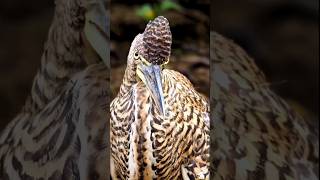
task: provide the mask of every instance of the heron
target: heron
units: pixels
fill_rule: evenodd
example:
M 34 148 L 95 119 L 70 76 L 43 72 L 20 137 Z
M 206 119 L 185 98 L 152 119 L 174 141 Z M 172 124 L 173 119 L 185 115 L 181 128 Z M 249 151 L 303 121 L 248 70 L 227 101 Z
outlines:
M 183 75 L 176 71 L 164 68 L 169 61 L 171 52 L 172 37 L 168 20 L 164 16 L 160 16 L 148 23 L 143 33 L 138 34 L 134 39 L 130 48 L 127 59 L 127 65 L 119 91 L 117 95 L 110 105 L 111 124 L 110 127 L 111 159 L 110 164 L 111 174 L 113 179 L 209 179 L 209 103 L 206 97 L 195 90 L 191 82 Z

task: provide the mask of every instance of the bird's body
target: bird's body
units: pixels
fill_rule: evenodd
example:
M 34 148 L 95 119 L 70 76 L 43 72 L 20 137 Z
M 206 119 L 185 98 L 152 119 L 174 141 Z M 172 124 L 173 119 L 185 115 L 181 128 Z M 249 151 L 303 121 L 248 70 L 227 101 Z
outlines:
M 312 123 L 302 118 L 280 97 L 273 92 L 267 82 L 262 72 L 255 64 L 253 60 L 241 48 L 231 41 L 214 32 L 211 33 L 213 74 L 211 74 L 214 81 L 213 85 L 212 104 L 212 117 L 214 128 L 211 132 L 211 150 L 210 154 L 212 165 L 212 176 L 214 180 L 230 179 L 243 180 L 259 179 L 260 180 L 317 180 L 319 177 L 318 165 L 319 161 L 318 136 L 318 127 L 310 125 Z
M 195 91 L 190 82 L 181 74 L 172 70 L 164 70 L 163 73 L 164 94 L 167 113 L 164 118 L 160 116 L 153 103 L 147 88 L 142 82 L 135 84 L 124 94 L 115 98 L 111 104 L 111 132 L 112 130 L 111 141 L 112 147 L 115 151 L 124 153 L 114 153 L 112 157 L 115 162 L 115 168 L 121 171 L 120 179 L 128 178 L 135 179 L 140 179 L 137 177 L 143 177 L 148 180 L 155 176 L 158 179 L 181 179 L 181 165 L 189 166 L 195 161 L 197 166 L 199 172 L 208 172 L 207 166 L 209 133 L 209 106 L 206 98 Z
M 111 170 L 112 178 L 117 179 L 186 179 L 190 178 L 203 179 L 208 179 L 209 175 L 208 163 L 209 153 L 209 107 L 208 100 L 202 95 L 196 91 L 188 79 L 176 71 L 165 69 L 161 70 L 161 79 L 164 109 L 163 114 L 156 101 L 153 92 L 145 81 L 140 81 L 135 74 L 136 66 L 129 61 L 120 90 L 116 98 L 112 101 L 110 109 L 111 113 Z M 131 47 L 128 58 L 130 59 L 132 50 L 139 46 L 141 35 L 138 35 Z

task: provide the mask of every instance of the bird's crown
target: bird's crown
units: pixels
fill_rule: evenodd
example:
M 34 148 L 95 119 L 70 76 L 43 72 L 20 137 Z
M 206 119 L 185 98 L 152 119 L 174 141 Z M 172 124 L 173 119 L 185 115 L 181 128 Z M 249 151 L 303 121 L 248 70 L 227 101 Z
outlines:
M 143 34 L 143 39 L 144 53 L 144 58 L 151 63 L 160 65 L 165 63 L 168 61 L 171 51 L 172 37 L 168 20 L 164 17 L 162 16 L 158 16 L 158 17 L 148 23 Z

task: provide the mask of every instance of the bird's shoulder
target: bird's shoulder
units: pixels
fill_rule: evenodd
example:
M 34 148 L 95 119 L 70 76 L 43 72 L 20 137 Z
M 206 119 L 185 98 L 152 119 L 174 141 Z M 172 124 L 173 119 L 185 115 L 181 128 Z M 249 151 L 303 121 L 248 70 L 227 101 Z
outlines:
M 209 126 L 209 112 L 210 106 L 207 98 L 196 90 L 192 84 L 184 75 L 179 72 L 172 70 L 168 69 L 164 69 L 163 73 L 164 81 L 164 92 L 167 97 L 167 103 L 170 109 L 176 109 L 174 112 L 178 113 L 179 120 L 182 124 L 189 125 L 197 127 L 200 123 L 202 128 L 204 126 Z
M 169 81 L 170 82 L 182 85 L 187 87 L 194 88 L 193 85 L 187 77 L 186 77 L 181 73 L 177 71 L 169 69 L 164 69 L 163 71 L 163 75 L 165 79 L 165 81 Z
M 176 97 L 171 99 L 176 99 L 178 98 L 175 96 L 181 97 L 180 102 L 184 102 L 189 101 L 190 105 L 194 105 L 195 107 L 204 108 L 209 108 L 209 103 L 207 97 L 196 90 L 195 88 L 188 78 L 181 73 L 177 71 L 168 69 L 164 69 L 163 71 L 164 83 L 164 88 L 168 96 Z M 167 89 L 171 89 L 172 91 L 171 92 Z M 167 87 L 170 86 L 170 88 Z

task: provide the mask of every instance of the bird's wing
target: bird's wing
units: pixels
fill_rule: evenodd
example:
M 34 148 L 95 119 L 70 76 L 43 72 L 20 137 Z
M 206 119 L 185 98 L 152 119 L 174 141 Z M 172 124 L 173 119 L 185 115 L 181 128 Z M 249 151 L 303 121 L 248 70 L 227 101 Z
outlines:
M 214 180 L 227 179 L 237 179 L 241 180 L 254 179 L 278 180 L 279 179 L 287 180 L 292 179 L 299 180 L 312 179 L 318 179 L 318 131 L 316 127 L 313 127 L 290 108 L 286 102 L 274 93 L 270 89 L 261 70 L 257 67 L 252 59 L 238 46 L 229 40 L 214 32 L 212 32 L 210 40 L 213 45 L 212 52 L 213 77 L 212 110 L 212 121 L 214 129 L 211 133 L 211 150 L 212 175 Z
M 163 71 L 164 81 L 164 95 L 166 100 L 167 110 L 169 113 L 169 117 L 175 117 L 176 127 L 178 133 L 174 137 L 184 145 L 180 148 L 185 148 L 187 152 L 179 158 L 184 158 L 184 164 L 181 168 L 183 177 L 185 179 L 208 179 L 209 177 L 209 136 L 209 104 L 207 98 L 196 91 L 193 86 L 187 78 L 181 74 L 175 71 L 166 69 Z M 169 99 L 165 97 L 169 95 Z
M 106 74 L 106 68 L 101 64 L 90 66 L 81 72 L 76 74 L 67 84 L 60 95 L 55 98 L 41 111 L 35 115 L 28 113 L 21 113 L 11 122 L 1 135 L 0 140 L 0 175 L 1 179 L 86 179 L 107 179 L 108 175 L 106 170 L 109 166 L 109 162 L 107 162 L 108 152 L 109 127 L 108 106 L 109 99 L 108 81 Z

